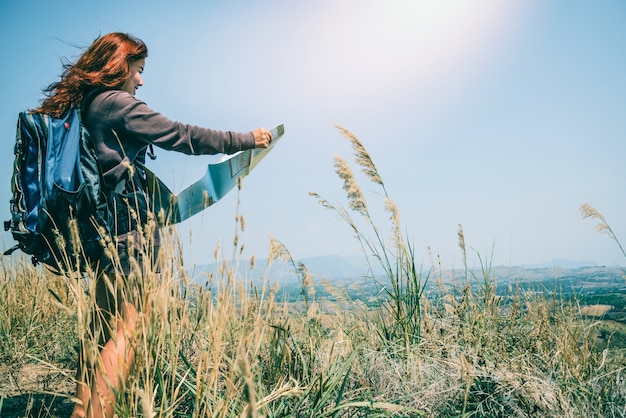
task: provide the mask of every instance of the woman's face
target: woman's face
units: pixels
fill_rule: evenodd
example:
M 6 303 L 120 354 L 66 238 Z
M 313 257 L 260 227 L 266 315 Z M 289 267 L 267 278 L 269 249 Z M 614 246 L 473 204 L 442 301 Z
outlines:
M 145 64 L 145 58 L 141 58 L 130 63 L 130 68 L 131 72 L 129 77 L 126 81 L 122 87 L 122 90 L 127 92 L 134 96 L 136 91 L 138 87 L 143 85 L 141 74 L 143 72 Z

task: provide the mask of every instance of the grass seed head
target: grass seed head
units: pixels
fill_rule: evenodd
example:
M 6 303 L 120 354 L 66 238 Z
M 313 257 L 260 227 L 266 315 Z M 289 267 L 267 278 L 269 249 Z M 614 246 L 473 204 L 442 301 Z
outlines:
M 346 194 L 350 208 L 366 217 L 368 217 L 367 205 L 363 194 L 360 187 L 354 177 L 352 170 L 344 159 L 339 156 L 335 156 L 335 167 L 337 175 L 342 179 L 344 183 L 342 187 Z
M 360 167 L 362 172 L 367 176 L 369 180 L 379 185 L 383 185 L 382 179 L 378 172 L 374 163 L 366 149 L 356 136 L 352 132 L 337 124 L 334 125 L 340 131 L 342 135 L 350 141 L 355 156 L 355 160 Z

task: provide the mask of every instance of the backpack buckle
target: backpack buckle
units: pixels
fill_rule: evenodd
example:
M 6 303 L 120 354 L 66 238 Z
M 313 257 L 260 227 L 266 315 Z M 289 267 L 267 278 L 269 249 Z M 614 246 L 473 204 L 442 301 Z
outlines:
M 3 253 L 3 255 L 7 256 L 12 254 L 12 253 L 20 248 L 19 244 L 16 245 L 10 248 Z

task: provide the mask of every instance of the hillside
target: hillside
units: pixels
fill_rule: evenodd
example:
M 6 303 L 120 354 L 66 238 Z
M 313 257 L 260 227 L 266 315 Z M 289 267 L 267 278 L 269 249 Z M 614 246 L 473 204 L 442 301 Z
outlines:
M 573 292 L 587 294 L 626 291 L 625 269 L 618 266 L 601 266 L 564 260 L 554 260 L 556 262 L 530 266 L 495 266 L 490 269 L 489 276 L 500 286 L 518 285 L 524 288 L 545 288 L 551 291 L 557 285 L 565 289 L 567 293 Z M 370 273 L 365 257 L 358 256 L 344 257 L 336 255 L 302 258 L 295 262 L 303 264 L 316 282 L 324 280 L 334 284 L 349 284 L 368 283 L 372 277 L 384 281 L 385 273 L 379 265 L 373 265 Z M 272 281 L 283 286 L 298 284 L 299 280 L 291 264 L 273 260 L 270 270 Z M 422 270 L 422 278 L 429 277 L 430 286 L 436 285 L 433 277 L 446 284 L 450 284 L 457 280 L 462 280 L 467 273 L 462 269 L 434 271 L 425 266 Z M 250 263 L 246 260 L 239 262 L 240 273 L 254 280 L 267 275 L 267 259 L 257 259 L 252 270 L 247 268 Z M 197 284 L 202 284 L 208 275 L 218 273 L 217 264 L 197 265 L 189 273 Z M 471 280 L 476 275 L 481 281 L 483 273 L 480 268 L 471 268 L 467 274 Z

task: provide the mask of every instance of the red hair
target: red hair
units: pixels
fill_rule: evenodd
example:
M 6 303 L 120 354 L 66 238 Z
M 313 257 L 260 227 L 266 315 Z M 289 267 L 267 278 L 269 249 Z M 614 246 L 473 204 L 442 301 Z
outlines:
M 87 93 L 97 87 L 116 88 L 121 88 L 130 75 L 130 64 L 134 61 L 148 56 L 147 46 L 139 39 L 127 34 L 115 32 L 107 34 L 96 39 L 91 45 L 74 64 L 65 64 L 60 81 L 50 84 L 44 91 L 46 97 L 36 112 L 48 113 L 56 117 L 60 117 L 70 108 L 79 104 Z

